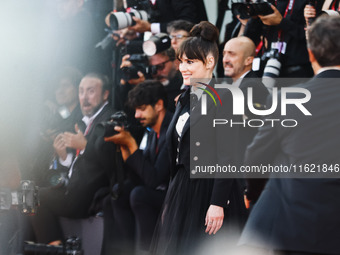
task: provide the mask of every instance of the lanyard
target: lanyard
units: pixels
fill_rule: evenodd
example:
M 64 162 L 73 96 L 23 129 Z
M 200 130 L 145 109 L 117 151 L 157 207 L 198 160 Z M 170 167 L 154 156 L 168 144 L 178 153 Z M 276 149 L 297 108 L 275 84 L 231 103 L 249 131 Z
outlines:
M 290 0 L 288 4 L 287 5 L 283 18 L 287 18 L 286 17 L 288 13 L 289 11 L 291 16 L 295 2 L 295 0 Z M 279 30 L 278 35 L 278 41 L 281 41 L 282 37 L 282 30 Z M 277 7 L 277 0 L 275 2 Z
M 258 45 L 257 44 L 256 51 L 256 55 L 258 55 L 258 53 L 259 53 L 263 46 L 263 41 L 262 39 Z
M 333 0 L 333 2 L 331 6 L 332 11 L 333 10 L 336 10 L 335 6 L 337 2 L 338 3 L 339 1 L 337 0 Z M 340 5 L 338 4 L 338 9 L 337 7 L 338 12 L 340 9 Z

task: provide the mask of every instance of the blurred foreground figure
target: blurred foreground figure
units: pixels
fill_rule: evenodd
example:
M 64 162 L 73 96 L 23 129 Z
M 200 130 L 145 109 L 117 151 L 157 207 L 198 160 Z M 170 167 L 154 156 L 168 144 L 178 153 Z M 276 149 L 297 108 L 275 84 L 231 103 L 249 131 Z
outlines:
M 297 173 L 289 175 L 285 173 L 269 179 L 250 215 L 240 240 L 241 244 L 262 249 L 258 254 L 267 254 L 264 249 L 273 254 L 339 254 L 340 224 L 339 218 L 340 208 L 339 200 L 340 192 L 340 180 L 337 173 L 340 161 L 339 155 L 340 145 L 340 138 L 338 134 L 340 126 L 340 121 L 337 117 L 340 113 L 340 104 L 338 96 L 340 92 L 339 82 L 340 74 L 340 33 L 340 18 L 320 18 L 311 26 L 308 32 L 309 37 L 308 46 L 309 57 L 315 73 L 315 78 L 297 87 L 310 91 L 311 97 L 302 106 L 309 111 L 310 115 L 304 113 L 293 105 L 288 106 L 286 115 L 282 116 L 280 109 L 269 116 L 270 119 L 295 119 L 298 124 L 294 127 L 283 127 L 279 124 L 272 127 L 269 123 L 261 128 L 246 152 L 245 164 L 251 166 L 269 165 L 276 166 L 280 165 L 297 167 Z M 249 183 L 247 196 L 250 200 L 255 199 L 253 186 L 258 180 L 252 179 Z M 301 98 L 301 93 L 288 93 L 288 98 Z M 308 171 L 313 167 L 315 163 L 315 171 Z

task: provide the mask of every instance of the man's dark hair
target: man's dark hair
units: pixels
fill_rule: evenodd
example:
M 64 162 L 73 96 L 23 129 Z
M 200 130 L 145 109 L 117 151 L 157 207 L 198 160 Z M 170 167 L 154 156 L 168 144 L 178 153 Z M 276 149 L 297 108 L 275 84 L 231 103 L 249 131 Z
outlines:
M 105 75 L 98 73 L 90 73 L 86 74 L 83 78 L 87 77 L 90 78 L 95 78 L 99 79 L 102 83 L 103 94 L 106 90 L 110 91 L 110 82 L 109 78 Z
M 83 74 L 77 68 L 69 66 L 66 67 L 64 67 L 61 71 L 57 73 L 57 82 L 56 86 L 58 87 L 59 83 L 62 79 L 66 79 L 67 80 L 77 89 L 83 76 Z
M 166 50 L 158 53 L 156 53 L 164 56 L 168 56 L 170 61 L 174 61 L 176 59 L 176 55 L 175 50 L 171 47 Z
M 189 21 L 185 20 L 175 20 L 168 23 L 167 27 L 167 31 L 169 34 L 173 31 L 183 30 L 188 32 L 189 34 L 190 32 L 190 31 L 195 24 Z
M 143 105 L 149 105 L 154 106 L 160 99 L 163 100 L 163 104 L 165 109 L 167 106 L 167 94 L 163 85 L 158 81 L 151 80 L 147 80 L 139 84 L 128 93 L 128 106 L 134 109 Z
M 333 66 L 340 65 L 340 17 L 319 17 L 308 30 L 308 47 L 312 52 L 314 54 L 315 58 L 321 67 Z

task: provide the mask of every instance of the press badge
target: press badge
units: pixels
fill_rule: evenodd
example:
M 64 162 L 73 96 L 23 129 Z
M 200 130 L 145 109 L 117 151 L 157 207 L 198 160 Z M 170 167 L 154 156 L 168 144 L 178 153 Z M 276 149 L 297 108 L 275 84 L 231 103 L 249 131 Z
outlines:
M 254 58 L 252 65 L 252 69 L 253 71 L 257 71 L 260 70 L 260 65 L 261 59 L 259 57 L 255 57 L 257 58 Z

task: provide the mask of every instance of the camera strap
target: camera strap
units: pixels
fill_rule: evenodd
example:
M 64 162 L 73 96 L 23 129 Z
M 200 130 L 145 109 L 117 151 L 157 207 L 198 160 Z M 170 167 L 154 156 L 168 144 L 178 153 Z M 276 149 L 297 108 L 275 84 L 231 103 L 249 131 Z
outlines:
M 282 30 L 279 30 L 278 33 L 278 40 L 276 43 L 272 43 L 272 47 L 276 48 L 280 51 L 279 52 L 284 54 L 286 49 L 286 44 L 287 43 L 283 42 L 283 34 Z M 289 0 L 289 1 L 285 10 L 285 12 L 283 16 L 283 18 L 286 18 L 288 14 L 292 15 L 293 7 L 294 9 L 295 0 Z M 277 7 L 277 0 L 275 2 Z

